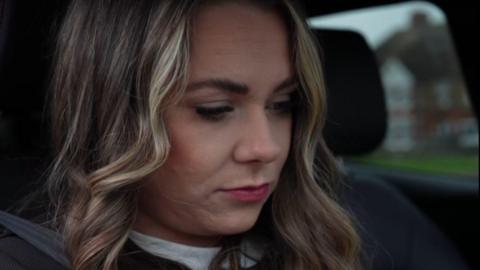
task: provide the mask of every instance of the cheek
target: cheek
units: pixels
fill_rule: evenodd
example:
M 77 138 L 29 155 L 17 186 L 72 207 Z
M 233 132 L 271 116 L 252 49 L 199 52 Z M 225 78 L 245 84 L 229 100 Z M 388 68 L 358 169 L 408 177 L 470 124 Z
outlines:
M 276 135 L 278 144 L 279 144 L 282 150 L 279 156 L 278 161 L 276 165 L 276 174 L 278 180 L 282 170 L 285 164 L 291 150 L 293 132 L 292 127 L 293 124 L 292 117 L 288 117 L 285 121 L 279 123 L 274 127 L 274 131 Z
M 202 133 L 201 131 L 191 126 L 190 127 L 180 128 L 171 128 L 171 147 L 169 155 L 165 165 L 167 167 L 174 173 L 181 175 L 186 175 L 200 180 L 218 169 L 226 158 L 228 154 L 225 146 L 222 142 L 208 134 Z
M 210 179 L 216 179 L 216 175 L 221 169 L 227 159 L 228 154 L 226 142 L 221 143 L 221 138 L 215 137 L 213 139 L 211 134 L 197 127 L 189 121 L 171 121 L 172 124 L 168 125 L 169 135 L 171 147 L 167 160 L 156 172 L 151 175 L 149 182 L 153 182 L 156 190 L 168 194 L 177 198 L 184 197 L 193 199 L 209 192 L 217 183 L 213 183 Z
M 277 122 L 273 127 L 273 131 L 272 132 L 275 136 L 277 143 L 281 148 L 282 149 L 280 158 L 282 165 L 286 160 L 288 156 L 292 142 L 292 129 L 293 121 L 291 116 L 287 117 L 282 121 Z

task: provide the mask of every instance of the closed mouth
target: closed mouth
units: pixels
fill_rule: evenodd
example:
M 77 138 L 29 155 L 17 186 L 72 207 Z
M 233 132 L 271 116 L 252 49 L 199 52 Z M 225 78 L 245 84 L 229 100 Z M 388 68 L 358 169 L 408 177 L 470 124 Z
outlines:
M 264 199 L 268 196 L 270 189 L 270 184 L 268 183 L 267 183 L 255 186 L 248 185 L 250 186 L 245 186 L 237 188 L 225 189 L 221 189 L 220 191 L 224 192 L 234 199 L 247 202 L 250 201 L 260 201 Z

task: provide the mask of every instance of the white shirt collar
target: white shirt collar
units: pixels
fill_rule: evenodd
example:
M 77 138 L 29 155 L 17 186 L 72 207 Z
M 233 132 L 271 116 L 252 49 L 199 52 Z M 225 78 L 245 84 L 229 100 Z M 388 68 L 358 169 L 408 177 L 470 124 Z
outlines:
M 168 241 L 155 237 L 137 232 L 132 230 L 130 233 L 129 238 L 138 246 L 147 252 L 160 257 L 179 262 L 187 266 L 193 270 L 203 270 L 207 269 L 213 259 L 221 249 L 220 247 L 202 247 L 190 246 Z M 240 263 L 243 268 L 247 268 L 256 264 L 260 259 L 263 253 L 263 246 L 256 243 L 250 239 L 246 238 L 241 244 L 242 255 L 240 259 Z M 228 270 L 228 262 L 224 262 L 223 266 Z

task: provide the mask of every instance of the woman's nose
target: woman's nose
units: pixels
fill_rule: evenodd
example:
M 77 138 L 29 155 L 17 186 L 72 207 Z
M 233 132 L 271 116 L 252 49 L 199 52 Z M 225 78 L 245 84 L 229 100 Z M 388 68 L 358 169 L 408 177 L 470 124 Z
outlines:
M 281 152 L 281 147 L 275 139 L 275 136 L 281 136 L 281 134 L 275 134 L 274 125 L 265 113 L 258 113 L 248 118 L 245 122 L 240 131 L 237 144 L 234 151 L 234 158 L 239 162 L 257 162 L 268 163 L 273 161 L 278 157 Z

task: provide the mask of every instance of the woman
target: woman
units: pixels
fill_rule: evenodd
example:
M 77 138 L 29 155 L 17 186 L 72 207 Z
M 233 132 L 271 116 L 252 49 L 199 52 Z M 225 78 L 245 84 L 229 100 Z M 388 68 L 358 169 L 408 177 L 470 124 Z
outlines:
M 356 269 L 358 241 L 349 217 L 335 201 L 329 187 L 332 181 L 338 181 L 334 160 L 326 148 L 321 135 L 325 114 L 325 94 L 316 47 L 303 19 L 290 1 L 209 1 L 139 0 L 133 1 L 73 0 L 59 33 L 53 83 L 52 108 L 52 130 L 57 156 L 47 185 L 52 203 L 52 228 L 61 233 L 73 269 L 243 269 Z M 314 167 L 314 156 L 320 157 Z

